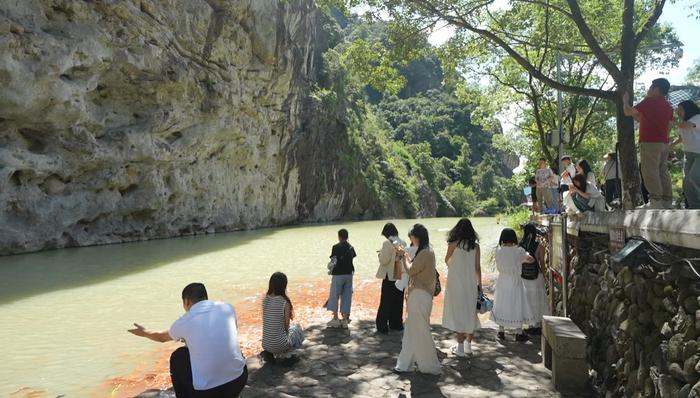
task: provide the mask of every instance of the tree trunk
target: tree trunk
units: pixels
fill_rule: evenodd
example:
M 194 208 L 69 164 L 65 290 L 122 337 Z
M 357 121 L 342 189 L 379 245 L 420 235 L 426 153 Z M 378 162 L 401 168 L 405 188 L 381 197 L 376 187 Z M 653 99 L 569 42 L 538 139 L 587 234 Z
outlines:
M 617 117 L 617 132 L 619 151 L 619 163 L 621 170 L 623 202 L 623 209 L 632 209 L 642 202 L 640 184 L 639 164 L 637 160 L 633 118 L 625 116 L 622 101 L 622 94 L 627 91 L 633 100 L 633 85 L 636 54 L 634 26 L 634 16 L 635 0 L 624 0 L 624 9 L 622 19 L 621 56 L 620 70 L 622 79 L 616 80 L 618 89 L 615 101 Z
M 638 165 L 635 139 L 634 122 L 632 117 L 625 117 L 621 99 L 616 100 L 617 122 L 617 138 L 619 146 L 618 152 L 621 177 L 622 181 L 622 187 L 623 209 L 632 209 L 637 205 L 642 203 L 640 174 Z

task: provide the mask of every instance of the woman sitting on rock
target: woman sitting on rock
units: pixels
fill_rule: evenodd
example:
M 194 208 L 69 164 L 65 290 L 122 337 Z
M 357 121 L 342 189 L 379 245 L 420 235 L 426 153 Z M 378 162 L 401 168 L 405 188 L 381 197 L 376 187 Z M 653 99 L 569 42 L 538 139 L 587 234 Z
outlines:
M 404 257 L 404 266 L 409 278 L 407 310 L 401 351 L 394 369 L 397 372 L 407 372 L 412 371 L 415 364 L 421 373 L 434 374 L 441 374 L 441 369 L 430 328 L 430 316 L 432 308 L 432 302 L 436 284 L 435 255 L 429 243 L 429 237 L 427 229 L 422 224 L 415 224 L 409 236 L 413 245 L 418 249 L 410 265 L 403 249 L 398 247 L 399 255 Z
M 304 339 L 303 332 L 298 324 L 296 324 L 290 327 L 290 322 L 294 317 L 293 305 L 286 293 L 286 289 L 288 281 L 286 275 L 281 272 L 276 272 L 270 277 L 268 290 L 262 304 L 263 316 L 263 327 L 262 346 L 264 350 L 262 354 L 264 360 L 272 362 L 277 357 L 285 358 L 288 364 L 294 362 L 298 359 L 290 355 L 290 351 L 301 346 Z
M 605 211 L 605 199 L 601 193 L 594 184 L 586 180 L 585 176 L 581 174 L 576 174 L 573 179 L 573 183 L 570 187 L 570 193 L 566 199 L 567 207 L 567 211 L 572 212 L 599 211 Z

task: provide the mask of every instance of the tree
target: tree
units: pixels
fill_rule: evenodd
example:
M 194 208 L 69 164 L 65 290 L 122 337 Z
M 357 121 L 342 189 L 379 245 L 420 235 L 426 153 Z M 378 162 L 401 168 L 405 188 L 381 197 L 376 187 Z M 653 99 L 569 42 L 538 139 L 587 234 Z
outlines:
M 686 83 L 689 84 L 696 85 L 700 85 L 700 59 L 696 59 L 694 64 L 690 67 L 686 76 Z
M 557 130 L 558 124 L 556 95 L 555 91 L 525 72 L 508 57 L 498 58 L 493 53 L 484 51 L 478 62 L 470 62 L 469 73 L 474 79 L 485 75 L 489 76 L 492 82 L 485 91 L 467 90 L 468 96 L 486 115 L 509 114 L 509 122 L 515 125 L 521 136 L 529 142 L 524 146 L 521 139 L 506 145 L 517 153 L 530 159 L 537 159 L 543 155 L 550 164 L 556 164 L 557 153 L 547 142 L 547 134 Z M 614 112 L 611 104 L 598 98 L 579 95 L 565 96 L 563 103 L 563 130 L 570 138 L 566 151 L 571 154 L 580 152 L 591 140 L 591 136 L 608 137 L 613 135 L 614 126 L 609 122 Z M 589 62 L 582 62 L 574 58 L 563 63 L 562 81 L 572 84 L 584 85 L 594 80 L 601 88 L 607 82 L 594 74 L 595 66 Z M 529 53 L 528 58 L 543 67 L 556 68 L 556 60 L 547 53 Z M 604 151 L 612 149 L 614 141 Z
M 637 164 L 633 120 L 624 115 L 621 99 L 624 92 L 632 92 L 634 78 L 638 69 L 644 66 L 648 59 L 638 56 L 640 49 L 662 45 L 672 53 L 679 43 L 672 35 L 659 35 L 657 23 L 667 0 L 589 0 L 582 2 L 575 0 L 510 0 L 507 8 L 497 10 L 492 7 L 493 1 L 483 0 L 367 0 L 363 2 L 391 18 L 395 41 L 410 46 L 412 37 L 419 37 L 437 26 L 447 24 L 455 28 L 455 35 L 450 42 L 455 54 L 468 54 L 468 50 L 475 46 L 486 46 L 492 51 L 506 55 L 533 78 L 551 88 L 577 95 L 597 98 L 614 103 L 617 135 L 620 146 L 621 169 L 624 186 L 625 207 L 630 208 L 641 202 L 639 171 Z M 577 54 L 596 64 L 595 73 L 609 77 L 610 84 L 602 87 L 558 81 L 551 73 L 551 68 L 532 62 L 527 54 L 538 51 L 553 53 Z M 539 18 L 544 22 L 539 29 L 531 29 L 534 18 Z M 521 27 L 514 35 L 507 26 L 520 23 Z M 465 58 L 453 58 L 456 70 Z

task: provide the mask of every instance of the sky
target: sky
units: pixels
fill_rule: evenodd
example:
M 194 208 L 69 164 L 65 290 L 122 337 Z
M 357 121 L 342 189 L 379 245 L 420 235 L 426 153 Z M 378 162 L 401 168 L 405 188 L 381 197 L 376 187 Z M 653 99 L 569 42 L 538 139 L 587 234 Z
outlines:
M 670 23 L 675 29 L 679 39 L 683 44 L 683 54 L 679 62 L 679 66 L 668 71 L 647 71 L 638 78 L 637 82 L 648 86 L 652 80 L 658 77 L 664 76 L 670 81 L 672 85 L 682 85 L 689 68 L 696 60 L 700 60 L 700 20 L 696 19 L 688 8 L 691 4 L 695 4 L 697 0 L 679 0 L 674 3 L 667 2 L 660 19 L 660 23 Z M 434 45 L 440 45 L 449 39 L 453 33 L 453 29 L 446 27 L 433 32 L 429 38 L 429 42 Z M 507 4 L 507 0 L 497 0 L 493 7 L 499 7 Z

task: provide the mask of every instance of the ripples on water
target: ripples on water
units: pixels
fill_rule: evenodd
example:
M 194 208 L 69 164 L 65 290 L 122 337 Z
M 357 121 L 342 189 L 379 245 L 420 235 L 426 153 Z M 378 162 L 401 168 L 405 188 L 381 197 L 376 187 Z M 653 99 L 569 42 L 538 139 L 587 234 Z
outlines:
M 280 269 L 290 278 L 290 291 L 302 323 L 325 321 L 327 314 L 321 307 L 327 293 L 326 261 L 340 227 L 347 228 L 358 255 L 356 262 L 356 280 L 368 282 L 356 284 L 353 308 L 353 315 L 373 317 L 379 288 L 373 279 L 376 268 L 376 253 L 383 239 L 380 235 L 384 220 L 326 225 L 299 226 L 97 247 L 58 250 L 0 258 L 0 333 L 4 338 L 3 359 L 0 363 L 0 396 L 58 396 L 100 396 L 112 391 L 118 396 L 126 396 L 138 387 L 168 385 L 167 356 L 175 343 L 162 345 L 130 335 L 125 331 L 135 321 L 154 329 L 165 328 L 183 312 L 179 293 L 187 283 L 198 281 L 206 284 L 210 298 L 235 303 L 240 318 L 241 343 L 248 355 L 259 349 L 259 295 L 265 290 L 270 273 Z M 395 222 L 404 237 L 413 223 L 420 222 L 428 226 L 438 259 L 443 259 L 446 248 L 445 235 L 458 219 L 400 220 Z M 491 218 L 472 219 L 486 253 L 494 247 L 501 227 Z M 442 274 L 446 267 L 439 261 Z

